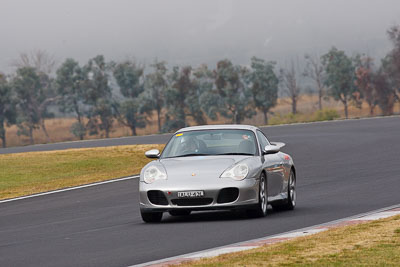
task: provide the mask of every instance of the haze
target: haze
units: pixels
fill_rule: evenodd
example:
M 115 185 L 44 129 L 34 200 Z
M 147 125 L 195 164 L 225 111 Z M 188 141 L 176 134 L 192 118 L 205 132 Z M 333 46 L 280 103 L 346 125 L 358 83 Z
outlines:
M 120 0 L 107 1 L 101 0 L 1 0 L 0 17 L 0 71 L 7 72 L 12 70 L 10 64 L 22 52 L 28 52 L 37 49 L 45 50 L 54 56 L 59 64 L 67 57 L 73 57 L 82 63 L 98 54 L 104 54 L 107 60 L 121 60 L 128 57 L 137 59 L 148 64 L 156 58 L 168 61 L 171 64 L 214 64 L 218 59 L 229 58 L 239 64 L 247 64 L 253 55 L 281 62 L 297 56 L 302 58 L 305 53 L 323 54 L 333 45 L 350 53 L 363 52 L 377 59 L 381 58 L 391 47 L 385 32 L 389 27 L 400 22 L 400 1 L 392 0 L 383 1 L 347 0 L 334 1 L 320 0 L 298 1 L 244 1 L 214 0 L 206 1 L 172 0 L 164 1 L 146 0 L 142 1 Z

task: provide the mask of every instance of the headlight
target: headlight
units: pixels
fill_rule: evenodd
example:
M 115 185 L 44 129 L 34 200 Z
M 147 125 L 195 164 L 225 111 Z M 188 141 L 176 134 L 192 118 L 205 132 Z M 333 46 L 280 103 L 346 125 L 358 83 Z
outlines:
M 167 175 L 158 168 L 154 166 L 151 166 L 144 171 L 144 182 L 149 184 L 154 182 L 155 180 L 164 179 L 166 180 L 167 179 Z
M 235 180 L 243 180 L 247 175 L 249 171 L 249 169 L 247 165 L 243 163 L 240 163 L 226 170 L 221 174 L 220 178 L 231 178 Z

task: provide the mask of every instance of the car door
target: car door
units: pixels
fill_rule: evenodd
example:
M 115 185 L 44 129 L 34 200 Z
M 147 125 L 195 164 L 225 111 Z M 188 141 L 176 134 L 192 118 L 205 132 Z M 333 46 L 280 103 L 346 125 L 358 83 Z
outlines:
M 267 175 L 267 182 L 268 196 L 273 197 L 278 195 L 282 192 L 283 182 L 283 166 L 281 157 L 277 153 L 273 154 L 262 155 L 263 167 L 265 171 L 266 169 Z M 259 141 L 260 147 L 260 151 L 264 151 L 265 146 L 271 144 L 266 137 L 261 131 L 257 130 L 257 136 Z

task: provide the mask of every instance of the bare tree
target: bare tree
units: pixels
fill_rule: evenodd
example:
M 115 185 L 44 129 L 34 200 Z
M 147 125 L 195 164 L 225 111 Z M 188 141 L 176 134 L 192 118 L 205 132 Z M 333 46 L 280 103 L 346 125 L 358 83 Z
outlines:
M 383 113 L 383 115 L 392 115 L 393 113 L 394 106 L 396 101 L 398 101 L 398 97 L 396 94 L 396 89 L 392 86 L 389 75 L 381 68 L 377 72 L 374 76 L 373 82 L 376 89 L 377 95 L 377 103 L 381 109 Z
M 30 67 L 34 68 L 40 73 L 50 74 L 54 69 L 56 64 L 54 57 L 44 50 L 33 50 L 29 52 L 19 53 L 19 58 L 15 60 L 12 62 L 12 66 L 19 68 L 26 67 Z
M 293 61 L 294 60 L 292 60 L 289 68 L 285 69 L 281 69 L 280 73 L 281 75 L 281 79 L 284 92 L 290 98 L 290 102 L 292 107 L 292 113 L 295 114 L 297 113 L 297 105 L 300 95 L 301 88 L 300 87 L 298 83 L 295 65 Z
M 373 116 L 375 107 L 378 105 L 379 94 L 378 90 L 381 88 L 376 88 L 373 81 L 374 75 L 378 77 L 380 75 L 375 75 L 373 68 L 373 58 L 367 56 L 357 58 L 357 66 L 355 72 L 355 84 L 358 90 L 369 106 L 369 112 L 370 116 Z M 378 84 L 384 84 L 384 80 L 381 80 L 382 77 L 379 77 L 380 82 L 379 80 Z
M 319 110 L 322 110 L 322 99 L 325 93 L 323 82 L 323 77 L 324 69 L 318 56 L 313 56 L 306 54 L 305 57 L 306 61 L 307 61 L 305 69 L 303 75 L 310 78 L 311 79 L 315 82 L 316 88 L 318 92 L 318 104 Z

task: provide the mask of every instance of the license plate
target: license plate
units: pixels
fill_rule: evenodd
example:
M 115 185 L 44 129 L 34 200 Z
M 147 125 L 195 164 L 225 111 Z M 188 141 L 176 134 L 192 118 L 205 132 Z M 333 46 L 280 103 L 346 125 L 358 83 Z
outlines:
M 183 198 L 189 198 L 204 197 L 204 191 L 185 191 L 183 192 L 178 192 L 178 197 Z

